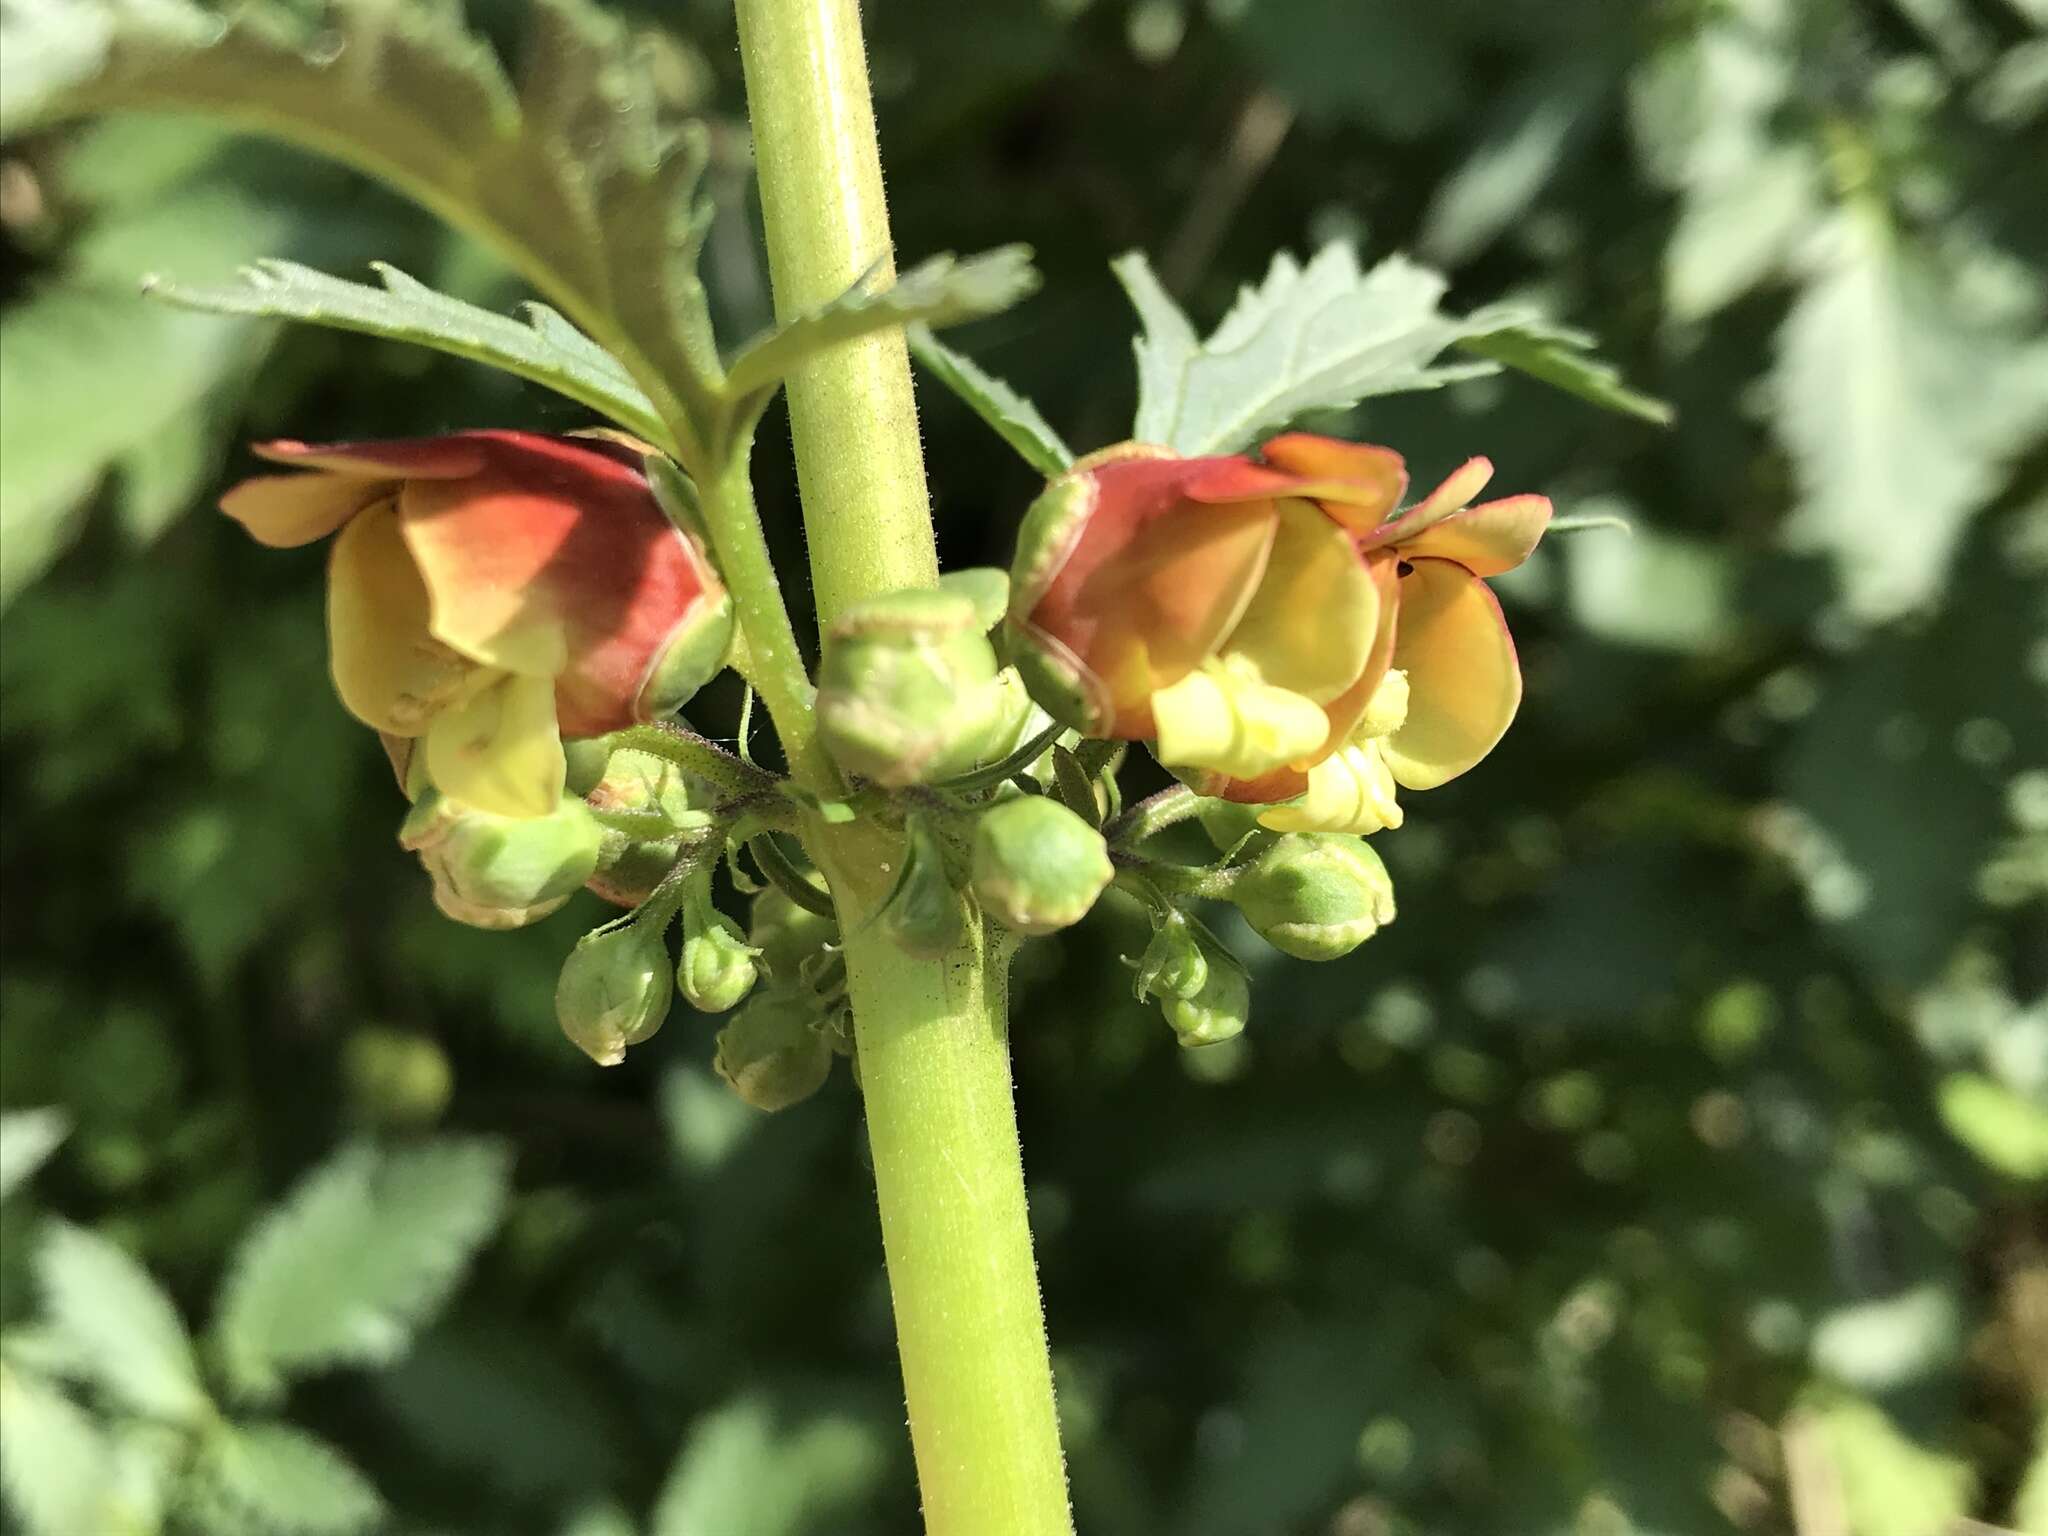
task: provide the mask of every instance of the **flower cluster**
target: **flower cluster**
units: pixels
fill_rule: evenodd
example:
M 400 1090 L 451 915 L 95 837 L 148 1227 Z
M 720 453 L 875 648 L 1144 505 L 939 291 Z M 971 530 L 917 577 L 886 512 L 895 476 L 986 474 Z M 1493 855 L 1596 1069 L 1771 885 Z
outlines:
M 1182 457 L 1134 443 L 1097 452 L 1051 483 L 1027 514 L 1017 550 L 1008 620 L 1015 658 L 1041 705 L 1085 735 L 1149 742 L 1156 757 L 1203 795 L 1268 807 L 1259 819 L 1272 830 L 1370 832 L 1400 824 L 1395 788 L 1430 789 L 1470 769 L 1499 741 L 1520 704 L 1520 669 L 1497 602 L 1483 581 L 1521 564 L 1541 537 L 1552 513 L 1546 497 L 1525 495 L 1472 505 L 1492 474 L 1488 460 L 1473 458 L 1414 506 L 1397 512 L 1408 482 L 1402 457 L 1388 449 L 1296 433 L 1268 440 L 1259 456 Z
M 328 581 L 328 626 L 333 680 L 349 713 L 389 737 L 423 742 L 426 779 L 438 793 L 483 812 L 512 819 L 552 816 L 565 792 L 564 740 L 596 737 L 679 708 L 722 664 L 732 636 L 731 602 L 703 550 L 661 510 L 641 469 L 647 448 L 613 437 L 553 437 L 506 431 L 472 431 L 433 439 L 327 445 L 274 441 L 254 451 L 302 472 L 253 478 L 228 491 L 222 507 L 263 544 L 287 548 L 334 535 Z
M 1426 790 L 1470 769 L 1500 740 L 1521 698 L 1516 654 L 1486 580 L 1522 562 L 1549 526 L 1549 501 L 1529 494 L 1473 505 L 1492 468 L 1475 458 L 1405 511 L 1406 466 L 1392 450 L 1291 433 L 1248 455 L 1185 458 L 1135 443 L 1097 452 L 1054 480 L 1025 515 L 1013 571 L 959 570 L 934 589 L 877 594 L 837 615 L 825 632 L 815 705 L 819 738 L 841 772 L 850 807 L 902 834 L 879 928 L 906 953 L 940 957 L 978 917 L 1023 939 L 1077 923 L 1113 883 L 1144 904 L 1153 924 L 1134 982 L 1187 1046 L 1225 1042 L 1244 1027 L 1251 995 L 1246 970 L 1190 909 L 1196 901 L 1227 901 L 1274 947 L 1307 960 L 1345 955 L 1395 917 L 1392 884 L 1362 835 L 1400 824 L 1397 789 Z M 680 731 L 635 729 L 676 710 L 729 659 L 733 606 L 705 550 L 656 494 L 667 468 L 627 438 L 479 431 L 420 441 L 259 447 L 294 472 L 244 481 L 223 504 L 262 543 L 290 547 L 333 535 L 327 602 L 331 668 L 343 705 L 380 733 L 410 802 L 399 840 L 428 870 L 440 910 L 476 927 L 511 928 L 543 918 L 585 886 L 631 911 L 583 937 L 562 967 L 556 1007 L 569 1037 L 606 1064 L 658 1030 L 677 992 L 698 1012 L 731 1014 L 718 1036 L 717 1069 L 749 1103 L 776 1108 L 814 1092 L 851 1041 L 834 903 L 776 838 L 825 813 L 819 799 Z M 1125 811 L 1116 776 L 1128 741 L 1141 741 L 1188 786 Z M 713 871 L 747 848 L 765 879 L 746 930 L 713 906 Z M 1209 867 L 1155 860 L 1140 849 L 1154 830 L 1198 813 L 1221 853 Z M 670 964 L 667 932 L 681 920 L 681 960 Z

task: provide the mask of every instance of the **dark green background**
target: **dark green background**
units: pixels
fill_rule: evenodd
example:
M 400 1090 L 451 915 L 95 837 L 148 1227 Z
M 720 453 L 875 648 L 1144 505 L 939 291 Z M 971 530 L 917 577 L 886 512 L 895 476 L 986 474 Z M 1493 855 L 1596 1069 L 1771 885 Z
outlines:
M 1186 1056 L 1126 979 L 1143 922 L 1115 905 L 1019 960 L 1014 1034 L 1020 1113 L 1080 1526 L 1087 1536 L 1575 1532 L 1931 1536 L 1951 1515 L 2048 1529 L 2048 1473 L 2022 1494 L 2048 1382 L 2048 350 L 2040 329 L 2048 21 L 2037 0 L 1675 3 L 1399 0 L 880 0 L 868 8 L 883 146 L 903 255 L 1029 241 L 1048 279 L 1039 298 L 954 338 L 1086 450 L 1121 437 L 1132 406 L 1131 321 L 1106 260 L 1142 247 L 1204 325 L 1279 251 L 1345 238 L 1442 265 L 1460 307 L 1531 292 L 1680 412 L 1666 432 L 1511 379 L 1377 403 L 1322 427 L 1399 447 L 1423 477 L 1484 451 L 1503 491 L 1548 490 L 1565 512 L 1621 511 L 1639 531 L 1562 539 L 1503 587 L 1529 697 L 1504 747 L 1377 840 L 1398 883 L 1399 922 L 1340 963 L 1286 962 L 1228 923 L 1258 990 L 1242 1045 Z M 598 903 L 501 936 L 446 923 L 393 835 L 403 807 L 375 741 L 343 716 L 324 675 L 319 551 L 259 551 L 209 509 L 252 436 L 350 437 L 586 423 L 576 408 L 468 365 L 366 340 L 168 313 L 133 295 L 143 270 L 202 276 L 265 253 L 350 272 L 378 256 L 476 302 L 509 306 L 517 287 L 409 209 L 341 172 L 188 125 L 130 121 L 5 146 L 0 692 L 0 1103 L 62 1108 L 72 1133 L 0 1224 L 0 1340 L 31 1338 L 37 1225 L 56 1212 L 129 1244 L 199 1325 L 239 1238 L 293 1182 L 350 1138 L 487 1133 L 516 1153 L 516 1198 L 453 1301 L 395 1365 L 313 1378 L 282 1409 L 366 1470 L 407 1534 L 908 1532 L 916 1514 L 856 1093 L 842 1070 L 819 1100 L 771 1118 L 740 1108 L 707 1072 L 713 1023 L 685 1009 L 619 1070 L 598 1071 L 555 1032 L 552 974 Z M 663 10 L 669 88 L 719 126 L 708 281 L 729 340 L 767 322 L 730 15 L 709 0 Z M 958 402 L 927 388 L 923 422 L 948 563 L 1001 563 L 1034 479 Z M 764 513 L 798 601 L 807 585 L 781 415 L 758 455 Z M 647 1512 L 692 1434 L 701 1524 Z M 721 684 L 689 713 L 729 737 L 737 699 Z M 516 5 L 471 12 L 510 51 Z

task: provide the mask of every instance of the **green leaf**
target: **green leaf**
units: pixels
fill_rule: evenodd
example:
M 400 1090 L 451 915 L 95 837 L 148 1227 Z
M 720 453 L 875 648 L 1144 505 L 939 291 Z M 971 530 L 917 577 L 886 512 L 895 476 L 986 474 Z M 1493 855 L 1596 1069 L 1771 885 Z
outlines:
M 509 1188 L 509 1154 L 498 1142 L 446 1139 L 388 1154 L 366 1145 L 348 1147 L 310 1175 L 244 1241 L 226 1280 L 214 1329 L 220 1359 L 235 1390 L 256 1398 L 275 1393 L 285 1378 L 336 1365 L 381 1365 L 403 1356 L 416 1330 L 439 1311 L 476 1251 L 497 1227 Z
M 815 352 L 883 329 L 903 325 L 947 326 L 995 314 L 1029 296 L 1040 284 L 1026 245 L 1011 245 L 962 260 L 948 253 L 924 261 L 885 288 L 865 278 L 826 305 L 779 326 L 742 348 L 730 364 L 726 385 L 743 413 L 756 398 L 764 398 L 794 367 Z
M 184 0 L 15 0 L 5 41 L 15 64 L 0 112 L 0 132 L 13 133 L 60 118 L 127 108 L 194 110 L 346 161 L 399 189 L 491 248 L 643 378 L 667 379 L 697 422 L 713 420 L 719 371 L 695 263 L 710 211 L 691 203 L 706 151 L 700 126 L 666 120 L 653 70 L 625 23 L 583 0 L 537 0 L 530 13 L 525 64 L 514 87 L 486 41 L 463 28 L 459 7 L 337 0 L 309 20 L 280 5 L 239 8 L 225 17 Z
M 2044 1415 L 2036 1434 L 2033 1454 L 2014 1499 L 2011 1520 L 2014 1529 L 2026 1536 L 2048 1536 L 2048 1415 Z
M 1969 520 L 2005 486 L 2013 459 L 2048 426 L 2048 339 L 2025 335 L 2029 305 L 2021 281 L 1986 260 L 1972 270 L 1944 272 L 1902 242 L 1873 212 L 1858 209 L 1836 219 L 1826 254 L 1781 330 L 1773 388 L 1778 429 L 1797 473 L 1801 501 L 1783 533 L 1791 547 L 1830 556 L 1851 615 L 1875 623 L 1933 604 L 1942 591 Z
M 1938 1088 L 1938 1107 L 1943 1122 L 1954 1136 L 1991 1167 L 2012 1178 L 2030 1182 L 2048 1178 L 2048 1108 L 1989 1077 L 1973 1073 L 1954 1073 L 1943 1079 Z
M 289 262 L 266 259 L 248 267 L 230 284 L 192 285 L 150 280 L 149 292 L 177 306 L 199 311 L 293 319 L 410 343 L 497 367 L 576 400 L 644 438 L 659 439 L 665 431 L 653 406 L 615 359 L 545 305 L 529 304 L 525 322 L 486 311 L 430 289 L 389 264 L 372 263 L 382 286 L 355 283 Z
M 1883 1411 L 1867 1401 L 1847 1398 L 1801 1412 L 1793 1421 L 1787 1454 L 1799 1455 L 1802 1440 L 1823 1452 L 1842 1497 L 1847 1528 L 1860 1536 L 1922 1536 L 1946 1530 L 1968 1513 L 1975 1477 L 1965 1461 L 1927 1450 L 1905 1436 Z
M 113 1461 L 112 1447 L 98 1423 L 51 1382 L 11 1364 L 0 1362 L 0 1461 L 0 1486 L 6 1505 L 28 1536 L 70 1536 L 103 1529 Z
M 734 1400 L 696 1423 L 671 1471 L 654 1513 L 652 1536 L 792 1536 L 835 1529 L 828 1521 L 868 1495 L 878 1481 L 887 1456 L 874 1427 L 840 1415 L 823 1415 L 788 1426 L 766 1399 L 752 1396 Z
M 594 1504 L 576 1513 L 560 1531 L 558 1536 L 637 1536 L 637 1528 L 630 1516 L 616 1505 L 606 1504 Z
M 1349 246 L 1339 243 L 1324 247 L 1305 267 L 1281 253 L 1259 287 L 1245 289 L 1214 333 L 1204 341 L 1159 284 L 1142 254 L 1130 253 L 1112 264 L 1138 311 L 1145 333 L 1136 343 L 1140 397 L 1133 437 L 1190 455 L 1236 451 L 1307 413 L 1348 407 L 1367 397 L 1432 388 L 1514 366 L 1601 404 L 1654 418 L 1659 407 L 1616 386 L 1611 371 L 1581 355 L 1587 338 L 1516 309 L 1498 308 L 1461 319 L 1438 308 L 1447 284 L 1441 276 L 1396 254 L 1363 272 Z M 1437 365 L 1438 356 L 1462 342 L 1486 353 L 1485 360 Z
M 1530 208 L 1553 178 L 1584 123 L 1591 119 L 1611 76 L 1610 62 L 1597 54 L 1575 65 L 1566 60 L 1532 72 L 1528 82 L 1491 109 L 1479 141 L 1466 161 L 1438 187 L 1425 213 L 1416 246 L 1431 260 L 1454 266 L 1481 252 Z
M 136 294 L 133 283 L 151 263 L 202 277 L 226 270 L 286 238 L 291 219 L 225 178 L 191 181 L 160 201 L 111 210 L 73 252 L 65 275 L 6 311 L 7 343 L 0 355 L 0 523 L 0 605 L 6 604 L 63 552 L 78 526 L 75 513 L 111 471 L 120 476 L 133 509 L 157 514 L 133 519 L 145 533 L 168 498 L 182 505 L 197 475 L 166 481 L 163 471 L 173 455 L 209 473 L 217 439 L 214 420 L 224 400 L 238 401 L 269 340 L 269 327 L 154 308 Z
M 1498 325 L 1458 339 L 1458 348 L 1505 365 L 1605 409 L 1666 426 L 1674 419 L 1669 405 L 1622 386 L 1618 370 L 1591 354 L 1597 341 L 1587 333 L 1530 315 L 1515 317 L 1511 306 L 1471 316 L 1472 327 Z
M 4 1200 L 31 1177 L 57 1148 L 69 1132 L 69 1119 L 63 1111 L 55 1108 L 0 1113 L 0 1200 Z
M 213 1536 L 356 1536 L 377 1526 L 384 1518 L 383 1501 L 362 1474 L 329 1443 L 283 1423 L 222 1424 L 207 1434 L 181 1492 L 181 1512 L 192 1526 Z
M 184 1423 L 196 1422 L 212 1411 L 199 1379 L 191 1341 L 171 1301 L 132 1255 L 94 1232 L 67 1224 L 52 1223 L 36 1255 L 36 1265 L 47 1323 L 55 1346 L 112 1401 L 140 1416 Z
M 1074 462 L 1072 452 L 1031 402 L 1014 391 L 1006 382 L 983 371 L 971 359 L 939 342 L 926 325 L 912 325 L 907 331 L 910 348 L 916 360 L 965 403 L 1032 467 L 1049 478 L 1064 472 Z

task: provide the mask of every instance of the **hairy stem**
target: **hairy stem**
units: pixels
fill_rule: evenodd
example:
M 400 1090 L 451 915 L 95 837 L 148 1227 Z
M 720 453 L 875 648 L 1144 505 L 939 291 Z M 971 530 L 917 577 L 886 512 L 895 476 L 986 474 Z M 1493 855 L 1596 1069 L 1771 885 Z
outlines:
M 894 947 L 875 918 L 903 853 L 900 837 L 872 820 L 831 826 L 816 820 L 805 840 L 829 882 L 842 925 L 860 1071 L 927 1536 L 1070 1536 L 1071 1526 L 1012 1100 L 1005 1023 L 1007 953 L 977 926 L 943 959 L 917 959 Z M 894 271 L 857 0 L 737 0 L 738 20 L 777 311 L 784 318 L 832 298 L 869 270 Z M 824 623 L 864 597 L 936 581 L 937 564 L 904 339 L 888 331 L 807 358 L 789 382 L 790 408 L 814 583 Z

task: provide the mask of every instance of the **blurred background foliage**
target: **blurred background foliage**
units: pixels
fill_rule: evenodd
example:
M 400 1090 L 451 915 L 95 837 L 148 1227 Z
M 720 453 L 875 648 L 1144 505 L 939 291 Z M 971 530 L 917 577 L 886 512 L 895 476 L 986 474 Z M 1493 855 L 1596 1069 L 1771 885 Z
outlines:
M 1378 840 L 1399 883 L 1400 922 L 1348 960 L 1311 968 L 1260 951 L 1254 1026 L 1242 1042 L 1188 1055 L 1127 985 L 1143 919 L 1114 908 L 1019 961 L 1014 1054 L 1079 1524 L 1087 1536 L 1492 1533 L 1924 1536 L 1983 1525 L 2048 1532 L 2048 197 L 2048 8 L 2033 0 L 893 0 L 870 6 L 875 85 L 903 252 L 1034 244 L 1046 294 L 959 339 L 1085 449 L 1121 436 L 1132 399 L 1128 317 L 1105 260 L 1139 246 L 1205 321 L 1278 250 L 1343 238 L 1442 264 L 1460 305 L 1524 293 L 1580 325 L 1681 415 L 1665 433 L 1508 378 L 1380 403 L 1321 426 L 1399 446 L 1423 477 L 1483 450 L 1503 487 L 1630 518 L 1637 533 L 1564 538 L 1505 586 L 1530 695 L 1504 749 Z M 481 304 L 510 305 L 514 281 L 408 208 L 345 173 L 185 122 L 132 119 L 8 143 L 0 157 L 0 867 L 0 1095 L 0 1470 L 8 1527 L 35 1536 L 181 1531 L 429 1536 L 787 1536 L 912 1530 L 915 1514 L 880 1254 L 852 1085 L 773 1118 L 740 1106 L 708 1072 L 709 1023 L 686 1012 L 616 1072 L 597 1072 L 555 1032 L 551 979 L 595 902 L 502 936 L 444 922 L 393 835 L 402 807 L 376 744 L 344 719 L 324 675 L 319 554 L 257 551 L 208 510 L 250 436 L 351 437 L 583 422 L 572 407 L 476 367 L 361 339 L 169 311 L 137 296 L 142 272 L 207 278 L 261 254 L 352 272 L 373 255 Z M 706 271 L 729 338 L 768 317 L 728 6 L 685 0 L 642 10 L 670 91 L 714 121 L 720 219 Z M 924 417 L 949 561 L 1002 563 L 1032 475 L 936 389 Z M 792 475 L 774 424 L 761 457 L 764 505 L 788 572 L 802 568 Z M 490 0 L 471 16 L 509 49 L 520 8 Z M 692 718 L 730 737 L 737 699 L 714 690 Z

